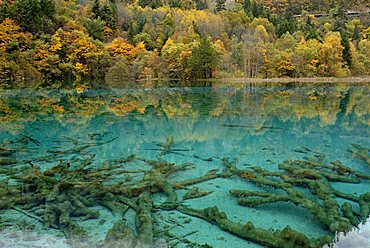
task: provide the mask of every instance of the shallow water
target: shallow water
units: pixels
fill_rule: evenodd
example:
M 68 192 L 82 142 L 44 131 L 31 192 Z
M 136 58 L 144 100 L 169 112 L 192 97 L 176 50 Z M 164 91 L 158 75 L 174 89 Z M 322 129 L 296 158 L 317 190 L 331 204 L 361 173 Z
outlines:
M 200 210 L 215 206 L 232 222 L 244 224 L 250 221 L 257 227 L 270 231 L 281 230 L 288 226 L 312 239 L 327 235 L 334 238 L 335 233 L 306 208 L 288 201 L 281 201 L 253 206 L 238 205 L 238 198 L 229 193 L 234 189 L 283 194 L 283 190 L 253 182 L 254 177 L 249 174 L 221 176 L 195 184 L 176 188 L 176 184 L 185 180 L 204 176 L 208 172 L 225 173 L 225 158 L 235 162 L 238 170 L 250 171 L 257 166 L 268 171 L 286 173 L 277 166 L 287 160 L 306 160 L 312 159 L 326 165 L 338 160 L 347 167 L 370 176 L 370 167 L 366 162 L 353 156 L 354 144 L 366 148 L 370 148 L 370 114 L 369 85 L 324 84 L 317 86 L 267 86 L 255 84 L 240 86 L 215 85 L 211 87 L 138 89 L 107 91 L 89 91 L 82 93 L 69 91 L 31 92 L 0 91 L 0 145 L 14 152 L 2 156 L 13 160 L 13 165 L 2 165 L 3 190 L 0 195 L 2 201 L 12 202 L 17 194 L 26 195 L 42 192 L 35 185 L 65 181 L 69 183 L 62 198 L 67 201 L 71 188 L 83 191 L 85 187 L 95 186 L 101 190 L 119 185 L 129 188 L 138 185 L 135 195 L 126 195 L 135 206 L 116 211 L 103 202 L 113 196 L 102 190 L 100 195 L 94 193 L 93 203 L 88 208 L 99 212 L 99 216 L 83 219 L 87 215 L 74 213 L 67 214 L 70 220 L 85 230 L 86 238 L 77 244 L 65 240 L 67 224 L 60 220 L 61 210 L 56 207 L 52 228 L 46 227 L 46 215 L 44 209 L 58 201 L 52 186 L 46 197 L 30 207 L 27 201 L 1 208 L 0 225 L 0 234 L 4 237 L 0 247 L 12 247 L 50 243 L 61 247 L 103 244 L 110 244 L 105 234 L 120 220 L 124 220 L 126 227 L 132 229 L 134 244 L 141 236 L 143 223 L 136 219 L 140 195 L 147 191 L 154 204 L 150 211 L 153 239 L 150 243 L 155 247 L 193 247 L 204 245 L 215 247 L 260 247 L 261 243 L 235 235 L 232 231 L 223 230 L 216 224 L 177 210 L 173 205 L 166 209 L 162 204 L 175 195 L 174 203 Z M 151 186 L 139 187 L 145 179 L 145 173 L 151 169 L 151 161 L 169 162 L 175 165 L 184 165 L 184 169 L 166 174 L 166 182 L 154 181 L 150 177 Z M 362 179 L 358 183 L 337 182 L 329 181 L 333 188 L 356 197 L 370 191 L 370 180 Z M 294 186 L 296 190 L 305 194 L 312 201 L 322 205 L 322 199 L 308 190 L 306 186 Z M 183 200 L 184 195 L 195 187 L 210 194 L 197 198 Z M 47 174 L 56 181 L 44 183 L 39 175 L 59 164 L 59 171 Z M 354 239 L 369 243 L 368 226 L 365 225 Z M 361 211 L 357 203 L 344 198 L 334 197 L 339 207 L 345 202 L 350 202 L 355 212 Z M 157 185 L 170 184 L 172 190 L 162 188 Z M 111 172 L 110 178 L 102 177 L 102 172 Z M 5 180 L 15 175 L 20 175 L 19 179 Z M 9 173 L 11 167 L 23 169 Z M 326 169 L 317 168 L 318 175 Z M 13 195 L 8 192 L 13 187 L 15 191 Z M 63 188 L 56 193 L 63 194 Z M 128 161 L 133 154 L 136 158 Z M 74 208 L 79 208 L 71 201 Z M 29 233 L 29 228 L 36 232 Z

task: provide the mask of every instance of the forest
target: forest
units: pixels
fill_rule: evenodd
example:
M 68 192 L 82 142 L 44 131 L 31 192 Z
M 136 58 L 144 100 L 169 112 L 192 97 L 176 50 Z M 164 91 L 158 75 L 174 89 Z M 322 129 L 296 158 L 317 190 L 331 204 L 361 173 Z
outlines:
M 120 87 L 123 82 L 130 82 L 158 80 L 190 81 L 200 79 L 223 78 L 345 77 L 370 76 L 370 27 L 369 2 L 362 0 L 355 1 L 343 0 L 330 1 L 324 0 L 307 1 L 289 0 L 214 0 L 62 0 L 0 0 L 0 88 L 76 88 L 80 90 L 103 87 Z

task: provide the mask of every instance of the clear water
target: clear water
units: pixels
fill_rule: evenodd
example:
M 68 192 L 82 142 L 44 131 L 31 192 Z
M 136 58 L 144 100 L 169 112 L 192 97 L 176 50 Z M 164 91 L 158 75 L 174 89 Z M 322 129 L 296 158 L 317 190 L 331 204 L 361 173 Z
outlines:
M 0 91 L 0 144 L 7 148 L 15 150 L 9 157 L 17 162 L 12 166 L 4 165 L 0 168 L 23 168 L 21 174 L 33 174 L 31 166 L 42 172 L 60 163 L 68 163 L 70 171 L 83 168 L 91 171 L 118 165 L 127 170 L 149 170 L 151 166 L 139 160 L 123 163 L 122 159 L 131 156 L 154 160 L 163 160 L 176 164 L 194 164 L 186 170 L 171 174 L 167 179 L 172 183 L 203 176 L 210 170 L 223 171 L 222 158 L 237 159 L 237 168 L 250 170 L 254 165 L 270 171 L 279 171 L 278 165 L 287 160 L 300 160 L 325 154 L 324 164 L 338 160 L 349 167 L 370 175 L 370 167 L 363 161 L 354 159 L 350 151 L 353 143 L 370 148 L 370 88 L 368 84 L 357 85 L 327 84 L 307 86 L 297 85 L 279 85 L 269 86 L 257 84 L 236 86 L 219 84 L 209 87 L 136 89 L 108 91 L 89 91 L 82 93 L 71 91 L 52 91 L 46 92 Z M 244 224 L 250 220 L 255 226 L 269 230 L 281 230 L 287 225 L 311 238 L 335 235 L 322 225 L 315 216 L 305 209 L 292 203 L 280 202 L 248 207 L 237 205 L 237 199 L 230 194 L 230 189 L 238 189 L 268 192 L 275 192 L 272 188 L 263 187 L 237 176 L 218 178 L 175 190 L 179 202 L 195 209 L 217 206 L 232 222 Z M 152 212 L 155 247 L 193 247 L 206 244 L 213 247 L 261 247 L 257 243 L 239 237 L 221 229 L 216 225 L 195 217 L 173 210 L 158 209 Z M 1 210 L 0 223 L 0 247 L 35 247 L 39 245 L 47 247 L 68 247 L 72 244 L 66 241 L 63 232 L 57 228 L 47 228 L 42 223 L 43 215 L 37 215 L 32 209 L 22 212 L 24 205 L 18 203 L 15 208 Z M 108 231 L 118 220 L 122 220 L 137 234 L 139 228 L 135 218 L 135 211 L 131 208 L 123 214 L 114 213 L 96 199 L 96 204 L 90 208 L 99 211 L 99 218 L 85 220 L 80 217 L 70 217 L 73 221 L 83 228 L 89 236 L 86 242 L 92 244 L 104 240 Z M 357 196 L 370 191 L 370 184 L 367 179 L 357 184 L 332 182 L 333 187 L 344 192 Z M 136 184 L 142 180 L 144 173 L 123 173 L 105 181 L 103 185 L 126 184 Z M 361 241 L 370 246 L 369 229 L 365 224 L 349 243 L 353 245 Z M 198 187 L 200 192 L 213 192 L 200 198 L 182 200 L 183 196 L 193 187 Z M 167 199 L 166 194 L 160 190 L 150 196 L 157 207 Z M 169 141 L 173 142 L 170 151 L 164 154 L 164 148 Z M 38 216 L 42 221 L 30 217 L 27 213 Z M 5 184 L 16 185 L 17 181 L 11 180 Z M 337 198 L 339 204 L 349 201 Z M 3 195 L 1 200 L 6 201 L 8 197 Z M 72 150 L 85 145 L 84 149 Z M 64 177 L 59 173 L 57 180 Z M 2 175 L 3 180 L 10 176 Z M 357 211 L 356 204 L 351 203 Z M 165 236 L 163 230 L 169 231 Z M 91 163 L 83 165 L 87 160 Z

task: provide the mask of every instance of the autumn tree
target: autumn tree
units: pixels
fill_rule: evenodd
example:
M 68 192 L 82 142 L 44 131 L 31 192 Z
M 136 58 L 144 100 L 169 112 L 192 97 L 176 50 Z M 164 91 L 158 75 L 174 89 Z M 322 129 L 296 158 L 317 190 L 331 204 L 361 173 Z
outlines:
M 364 71 L 365 75 L 370 75 L 370 40 L 368 39 L 364 39 L 360 41 L 358 45 L 358 53 L 359 51 L 358 57 L 359 61 L 364 64 Z
M 115 39 L 105 47 L 107 49 L 109 53 L 113 58 L 124 57 L 128 60 L 130 60 L 134 58 L 137 52 L 137 50 L 134 46 L 130 44 L 124 39 L 120 37 Z
M 57 56 L 59 60 L 58 67 L 61 72 L 59 80 L 69 83 L 88 79 L 92 69 L 96 67 L 95 63 L 99 63 L 99 57 L 103 56 L 101 43 L 91 38 L 84 32 L 75 30 L 71 31 L 65 31 L 62 29 L 58 29 L 52 37 L 48 49 L 50 56 Z M 47 55 L 45 58 L 41 57 L 40 59 L 51 59 Z
M 278 77 L 293 77 L 295 72 L 295 67 L 292 61 L 292 57 L 291 59 L 292 54 L 287 51 L 282 51 L 280 52 L 276 52 L 274 58 L 273 56 L 272 62 L 275 66 L 275 69 L 274 67 L 276 74 L 274 74 Z
M 189 79 L 191 76 L 191 71 L 190 62 L 193 43 L 187 44 L 180 42 L 175 43 L 170 37 L 162 49 L 162 58 L 164 62 L 167 66 L 164 70 L 166 71 L 169 78 L 176 79 Z
M 336 32 L 328 34 L 325 38 L 318 55 L 319 64 L 318 69 L 321 76 L 333 76 L 342 77 L 348 75 L 348 70 L 345 66 L 343 59 L 343 52 L 344 48 L 341 43 L 341 38 L 340 33 Z
M 322 44 L 318 41 L 314 39 L 305 40 L 302 38 L 300 42 L 297 44 L 293 58 L 293 62 L 295 67 L 296 72 L 296 76 L 301 77 L 313 77 L 318 76 L 319 56 L 319 52 L 321 48 Z
M 32 81 L 39 80 L 40 75 L 32 63 L 32 54 L 30 50 L 32 39 L 32 35 L 26 32 L 22 32 L 20 26 L 15 23 L 12 19 L 6 18 L 0 24 L 0 72 L 0 85 L 2 81 L 8 87 L 25 87 L 24 82 L 30 85 Z
M 267 29 L 273 30 L 273 26 L 267 19 L 263 18 L 255 18 L 249 26 L 249 27 L 243 35 L 242 38 L 243 45 L 244 65 L 244 77 L 256 77 L 259 75 L 262 64 L 264 60 L 263 56 L 268 54 L 264 50 L 269 44 L 270 37 Z M 265 62 L 269 60 L 267 55 Z M 265 63 L 265 69 L 267 68 Z

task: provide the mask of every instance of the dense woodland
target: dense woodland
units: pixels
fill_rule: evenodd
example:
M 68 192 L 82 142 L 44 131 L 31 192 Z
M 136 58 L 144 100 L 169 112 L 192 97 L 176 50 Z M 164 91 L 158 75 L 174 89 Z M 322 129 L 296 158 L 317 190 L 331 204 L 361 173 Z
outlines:
M 235 77 L 241 78 L 302 77 L 341 77 L 370 75 L 370 22 L 369 7 L 365 0 L 352 1 L 346 0 L 329 1 L 325 0 L 306 1 L 292 0 L 238 0 L 234 1 L 218 0 L 136 0 L 0 0 L 0 88 L 39 87 L 76 87 L 80 89 L 108 86 L 118 87 L 124 82 L 131 82 L 143 80 L 186 80 Z M 352 11 L 357 11 L 357 15 L 347 15 Z M 320 17 L 314 16 L 318 13 L 325 14 Z

